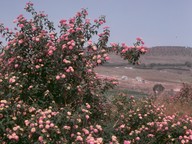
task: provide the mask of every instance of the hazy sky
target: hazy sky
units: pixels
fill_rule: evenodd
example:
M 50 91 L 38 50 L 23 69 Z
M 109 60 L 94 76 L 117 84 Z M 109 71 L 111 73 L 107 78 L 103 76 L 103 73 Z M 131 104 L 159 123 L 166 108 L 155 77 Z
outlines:
M 105 25 L 110 26 L 111 34 L 109 42 L 117 42 L 119 43 L 124 42 L 131 46 L 134 41 L 136 37 L 142 37 L 148 47 L 155 46 L 163 45 L 174 46 L 176 45 L 181 46 L 188 46 L 192 47 L 192 0 L 31 0 L 34 4 L 37 11 L 45 11 L 45 13 L 49 15 L 50 20 L 54 22 L 56 26 L 57 26 L 60 19 L 65 18 L 67 19 L 73 16 L 78 11 L 82 8 L 88 8 L 89 17 L 92 21 L 93 20 L 101 15 L 105 15 L 107 23 Z M 26 14 L 24 7 L 27 0 L 0 0 L 0 21 L 10 28 L 14 28 L 13 20 L 20 14 Z

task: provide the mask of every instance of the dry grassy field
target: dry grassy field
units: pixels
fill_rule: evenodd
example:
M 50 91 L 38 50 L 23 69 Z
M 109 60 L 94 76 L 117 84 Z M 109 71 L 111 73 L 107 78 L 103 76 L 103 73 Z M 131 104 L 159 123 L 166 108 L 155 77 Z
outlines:
M 151 50 L 145 55 L 141 56 L 140 60 L 141 64 L 137 66 L 133 66 L 129 64 L 117 55 L 113 54 L 110 54 L 110 61 L 103 65 L 96 68 L 96 72 L 107 77 L 113 77 L 119 80 L 119 84 L 118 89 L 121 89 L 129 91 L 136 91 L 141 92 L 147 94 L 153 94 L 153 86 L 156 84 L 161 84 L 165 87 L 165 91 L 169 94 L 175 94 L 181 88 L 183 83 L 192 83 L 192 67 L 186 66 L 186 62 L 192 62 L 192 49 L 184 49 L 181 54 L 182 48 L 155 48 Z

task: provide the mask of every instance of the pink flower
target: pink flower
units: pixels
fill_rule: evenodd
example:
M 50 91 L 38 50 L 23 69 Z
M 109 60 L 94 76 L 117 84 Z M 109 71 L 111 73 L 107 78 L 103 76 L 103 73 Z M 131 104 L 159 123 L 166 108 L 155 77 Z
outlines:
M 13 127 L 13 131 L 17 131 L 18 127 Z
M 66 72 L 69 73 L 70 71 L 70 69 L 67 69 Z
M 19 42 L 19 44 L 22 44 L 24 42 L 23 39 L 20 39 Z
M 69 70 L 72 72 L 74 72 L 73 66 L 72 68 L 70 65 Z
M 32 123 L 31 122 L 30 127 L 34 127 L 34 123 Z
M 20 65 L 17 64 L 16 63 L 14 67 L 16 68 Z
M 72 42 L 71 45 L 72 46 L 74 47 L 75 46 L 75 42 Z
M 44 127 L 41 123 L 39 126 L 39 128 L 43 128 Z
M 112 47 L 116 47 L 117 45 L 117 44 L 113 42 L 114 43 L 110 43 L 110 44 Z
M 65 25 L 67 21 L 67 20 L 62 19 L 61 21 L 60 19 L 60 24 L 63 25 Z
M 75 136 L 74 135 L 72 132 L 71 137 L 71 138 Z
M 93 21 L 96 23 L 99 21 L 96 19 Z
M 10 78 L 9 81 L 9 83 L 14 83 L 16 80 L 14 78 Z
M 124 144 L 131 144 L 131 142 L 127 140 L 124 140 Z
M 38 65 L 36 65 L 35 68 L 38 69 L 41 67 Z
M 142 52 L 146 52 L 147 50 L 143 48 L 141 48 L 140 51 Z
M 46 129 L 42 129 L 41 131 L 42 133 L 46 133 L 48 131 Z
M 37 130 L 33 127 L 32 129 L 31 129 L 32 134 L 33 133 Z
M 0 57 L 4 56 L 5 54 L 5 52 L 2 52 L 0 55 Z
M 49 50 L 48 53 L 48 55 L 53 55 L 53 50 Z
M 101 62 L 100 58 L 99 60 L 98 58 L 97 63 L 100 64 Z
M 95 132 L 93 133 L 98 133 L 98 130 L 96 129 L 92 130 Z
M 42 59 L 39 59 L 39 62 L 42 62 Z
M 122 124 L 120 127 L 121 129 L 124 128 L 125 128 L 125 124 Z
M 84 128 L 83 131 L 85 134 L 86 135 L 90 134 L 89 133 L 89 131 L 88 130 Z
M 71 46 L 70 44 L 69 49 L 72 50 L 73 48 L 72 44 Z
M 80 11 L 79 13 L 78 11 L 76 14 L 76 17 L 80 17 L 81 15 Z
M 10 135 L 9 134 L 8 139 L 12 139 L 13 137 L 14 136 Z
M 47 129 L 49 129 L 50 127 L 47 123 L 45 127 Z
M 85 20 L 87 24 L 90 24 L 90 19 L 87 19 Z
M 154 137 L 154 135 L 152 134 L 148 134 L 147 137 Z
M 87 115 L 85 116 L 87 120 L 89 119 L 89 115 Z
M 98 55 L 97 58 L 100 59 L 101 57 L 101 55 Z
M 185 142 L 185 140 L 183 138 L 181 141 L 181 144 L 184 144 Z
M 135 39 L 138 41 L 142 41 L 142 38 L 138 37 Z
M 136 137 L 136 140 L 139 141 L 140 139 L 140 137 Z
M 30 89 L 34 87 L 31 85 L 27 88 Z
M 35 42 L 37 42 L 41 41 L 40 40 L 37 36 L 35 40 L 37 41 Z
M 105 59 L 106 61 L 111 59 L 110 58 L 108 55 L 106 58 L 105 56 Z
M 23 24 L 19 24 L 19 27 L 22 28 L 25 26 Z
M 92 41 L 90 39 L 88 42 L 88 45 L 92 45 Z
M 48 120 L 47 119 L 46 124 L 50 124 L 50 121 Z
M 64 126 L 63 128 L 67 130 L 70 130 L 72 128 L 69 126 Z
M 94 46 L 91 48 L 95 51 L 98 49 L 96 48 L 98 47 Z
M 55 126 L 52 122 L 50 125 L 50 127 L 54 127 Z
M 41 136 L 39 136 L 38 140 L 39 142 L 43 142 L 43 137 Z
M 76 140 L 79 141 L 83 141 L 83 138 L 81 136 L 77 136 Z
M 60 78 L 60 76 L 58 74 L 56 77 L 56 80 L 59 80 Z
M 90 69 L 88 69 L 89 74 L 91 72 L 93 71 Z
M 190 140 L 192 140 L 192 133 L 189 137 Z
M 91 108 L 90 104 L 86 103 L 86 108 L 89 109 Z
M 105 27 L 102 28 L 104 29 L 109 29 L 109 26 L 105 26 Z
M 14 135 L 13 138 L 14 139 L 17 141 L 19 140 L 19 137 L 16 135 Z
M 96 125 L 96 128 L 101 131 L 102 131 L 102 129 L 101 125 Z
M 68 111 L 67 114 L 69 116 L 71 116 L 71 112 Z
M 32 27 L 33 32 L 34 31 L 38 29 L 36 27 Z
M 74 24 L 69 24 L 70 28 L 73 28 L 74 26 Z
M 103 21 L 99 21 L 99 23 L 101 26 L 104 22 Z
M 117 137 L 113 135 L 112 137 L 112 141 L 115 142 L 117 141 Z
M 28 121 L 30 120 L 26 120 L 24 121 L 26 126 L 28 126 L 30 122 Z
M 17 21 L 17 19 L 13 20 L 13 23 L 16 23 Z
M 76 31 L 80 31 L 82 29 L 78 27 L 77 29 L 76 27 Z
M 66 77 L 64 73 L 63 75 L 62 73 L 61 78 L 65 78 Z

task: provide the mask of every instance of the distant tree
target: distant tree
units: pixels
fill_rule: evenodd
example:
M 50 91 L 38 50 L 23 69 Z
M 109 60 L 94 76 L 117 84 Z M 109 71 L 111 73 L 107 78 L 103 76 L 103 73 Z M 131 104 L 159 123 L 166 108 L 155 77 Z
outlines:
M 188 61 L 186 61 L 185 64 L 186 66 L 191 68 L 192 67 L 192 63 Z
M 156 96 L 162 92 L 163 92 L 165 88 L 164 88 L 162 84 L 155 84 L 153 88 L 153 91 L 155 95 Z

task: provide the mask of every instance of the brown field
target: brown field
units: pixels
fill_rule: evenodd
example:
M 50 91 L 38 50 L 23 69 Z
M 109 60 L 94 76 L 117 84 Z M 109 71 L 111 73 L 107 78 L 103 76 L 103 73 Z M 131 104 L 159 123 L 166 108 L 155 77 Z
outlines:
M 141 62 L 140 66 L 133 66 L 129 64 L 125 61 L 119 56 L 114 54 L 110 54 L 111 60 L 107 63 L 103 65 L 96 68 L 96 72 L 107 77 L 113 77 L 119 80 L 119 84 L 118 89 L 121 89 L 129 91 L 135 91 L 147 94 L 153 94 L 152 88 L 156 84 L 162 84 L 165 88 L 164 92 L 167 94 L 172 95 L 179 91 L 183 83 L 192 83 L 192 67 L 186 66 L 186 62 L 192 62 L 192 57 L 190 52 L 181 53 L 181 48 L 172 49 L 172 51 L 168 50 L 169 52 L 165 53 L 167 49 L 163 48 L 162 50 L 158 51 L 154 50 L 143 56 L 141 56 L 140 62 Z M 189 50 L 192 52 L 192 49 Z

